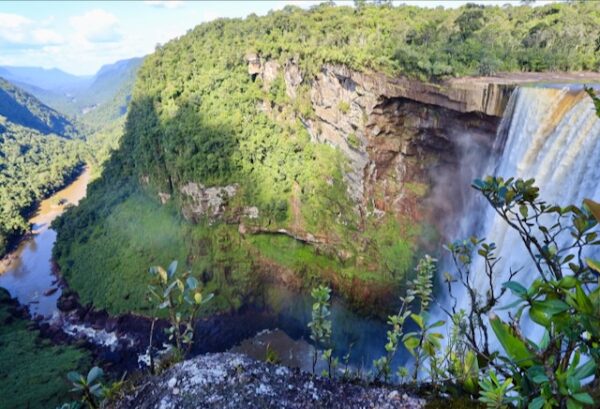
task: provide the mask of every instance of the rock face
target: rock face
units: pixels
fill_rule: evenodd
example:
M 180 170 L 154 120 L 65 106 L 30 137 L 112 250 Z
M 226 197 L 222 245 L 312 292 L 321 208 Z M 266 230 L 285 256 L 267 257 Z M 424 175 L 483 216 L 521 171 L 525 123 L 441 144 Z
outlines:
M 120 409 L 217 408 L 294 408 L 300 409 L 317 408 L 418 408 L 424 407 L 424 402 L 392 389 L 377 387 L 367 387 L 316 377 L 280 366 L 255 361 L 241 354 L 222 353 L 203 355 L 176 365 L 157 377 L 145 379 L 143 384 L 130 396 L 117 403 L 115 407 Z
M 598 80 L 600 75 L 595 73 L 526 73 L 479 77 L 452 79 L 439 83 L 427 83 L 403 77 L 391 77 L 375 72 L 356 72 L 345 66 L 326 64 L 314 78 L 304 78 L 294 58 L 282 64 L 252 54 L 247 56 L 250 74 L 261 77 L 266 87 L 281 73 L 285 82 L 287 95 L 293 100 L 297 97 L 300 85 L 304 83 L 310 90 L 310 100 L 314 114 L 309 118 L 300 118 L 314 142 L 330 144 L 341 150 L 348 160 L 349 167 L 345 173 L 348 192 L 362 216 L 392 214 L 398 218 L 406 217 L 415 222 L 425 221 L 436 226 L 439 232 L 452 234 L 449 230 L 454 215 L 467 204 L 469 193 L 465 187 L 470 185 L 471 180 L 484 172 L 500 121 L 513 90 L 522 83 Z M 428 209 L 428 215 L 421 209 Z
M 197 220 L 203 217 L 208 217 L 212 219 L 217 219 L 222 217 L 229 199 L 236 195 L 237 185 L 233 185 L 210 187 L 205 187 L 201 184 L 189 182 L 180 188 L 182 195 L 187 198 L 186 202 L 183 207 L 182 212 L 185 218 L 189 220 Z
M 312 84 L 310 96 L 315 116 L 303 122 L 315 141 L 332 145 L 340 149 L 348 159 L 349 169 L 345 174 L 349 194 L 354 199 L 363 215 L 374 214 L 378 216 L 390 212 L 397 217 L 405 216 L 414 221 L 428 220 L 444 230 L 442 219 L 447 220 L 464 205 L 465 198 L 460 195 L 451 203 L 437 203 L 440 189 L 461 191 L 476 174 L 457 174 L 461 164 L 472 150 L 479 153 L 473 170 L 482 165 L 492 145 L 501 115 L 509 99 L 512 85 L 506 84 L 455 82 L 438 85 L 400 78 L 390 78 L 378 73 L 359 73 L 338 65 L 325 65 Z M 433 217 L 441 211 L 447 218 Z M 423 214 L 424 207 L 432 210 L 430 214 Z M 429 206 L 421 206 L 424 200 L 430 200 Z M 445 175 L 456 175 L 452 179 Z

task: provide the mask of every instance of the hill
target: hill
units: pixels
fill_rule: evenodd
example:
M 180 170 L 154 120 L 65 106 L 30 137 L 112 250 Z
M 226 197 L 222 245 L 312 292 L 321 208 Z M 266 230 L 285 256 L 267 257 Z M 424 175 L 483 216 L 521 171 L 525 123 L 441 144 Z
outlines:
M 83 151 L 83 143 L 77 130 L 70 120 L 43 104 L 33 96 L 0 78 L 0 257 L 11 247 L 20 236 L 29 230 L 26 220 L 28 213 L 37 202 L 65 183 L 78 169 L 82 163 Z
M 56 68 L 48 69 L 36 67 L 0 66 L 0 76 L 13 83 L 37 88 L 48 91 L 69 90 L 74 90 L 80 87 L 83 87 L 90 83 L 91 79 L 89 76 L 78 76 L 70 74 Z
M 45 134 L 53 133 L 65 137 L 72 138 L 78 136 L 77 130 L 71 121 L 51 108 L 43 104 L 36 98 L 13 85 L 0 77 L 0 115 L 6 118 L 14 124 L 33 129 L 40 133 Z

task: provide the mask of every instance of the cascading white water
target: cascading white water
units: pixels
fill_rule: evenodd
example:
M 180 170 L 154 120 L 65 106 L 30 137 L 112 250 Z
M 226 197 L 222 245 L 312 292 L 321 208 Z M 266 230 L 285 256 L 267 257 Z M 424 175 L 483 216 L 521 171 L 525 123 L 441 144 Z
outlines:
M 540 190 L 541 199 L 549 203 L 563 205 L 573 204 L 580 205 L 585 197 L 600 201 L 600 120 L 595 113 L 592 101 L 581 88 L 577 89 L 544 87 L 525 87 L 516 89 L 507 108 L 498 133 L 497 152 L 491 160 L 486 174 L 505 177 L 534 178 Z M 494 285 L 497 289 L 508 279 L 509 269 L 524 267 L 517 280 L 529 285 L 535 277 L 535 271 L 530 258 L 519 236 L 488 206 L 480 206 L 479 214 L 469 214 L 464 217 L 476 217 L 484 221 L 479 230 L 471 233 L 497 244 L 496 254 L 502 257 L 497 267 L 498 274 L 494 277 Z M 484 273 L 483 258 L 475 256 L 470 273 L 473 287 L 483 292 L 488 288 L 488 278 Z M 457 309 L 469 309 L 468 297 L 459 295 Z

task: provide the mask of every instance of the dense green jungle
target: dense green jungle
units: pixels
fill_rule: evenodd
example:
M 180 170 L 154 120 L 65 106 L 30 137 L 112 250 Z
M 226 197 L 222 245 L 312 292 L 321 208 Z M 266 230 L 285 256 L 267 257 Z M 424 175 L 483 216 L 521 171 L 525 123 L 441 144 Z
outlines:
M 56 70 L 0 64 L 0 257 L 0 349 L 0 408 L 365 407 L 362 398 L 379 408 L 454 407 L 583 409 L 600 405 L 600 284 L 598 157 L 600 148 L 600 3 L 591 1 L 427 6 L 360 1 L 289 5 L 243 18 L 215 18 L 155 47 L 150 54 L 102 66 L 94 75 L 78 76 Z M 122 7 L 160 7 L 164 14 L 203 3 L 139 2 Z M 61 189 L 76 185 L 84 190 L 89 177 L 85 198 L 72 199 Z M 268 363 L 260 370 L 228 351 L 240 352 Z M 112 40 L 100 36 L 98 55 Z M 302 394 L 309 381 L 316 388 L 312 396 Z M 299 367 L 303 372 L 272 368 Z

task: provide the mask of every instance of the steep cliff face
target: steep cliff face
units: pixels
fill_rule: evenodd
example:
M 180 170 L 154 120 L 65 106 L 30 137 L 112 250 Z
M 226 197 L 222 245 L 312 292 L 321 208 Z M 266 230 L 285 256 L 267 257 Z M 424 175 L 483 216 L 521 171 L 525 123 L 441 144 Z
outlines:
M 436 226 L 439 234 L 452 234 L 452 219 L 466 204 L 470 181 L 481 174 L 495 137 L 497 129 L 512 92 L 518 85 L 531 83 L 577 81 L 583 76 L 594 80 L 598 75 L 571 73 L 535 73 L 503 74 L 492 77 L 472 77 L 452 79 L 436 84 L 400 77 L 393 78 L 377 72 L 356 72 L 343 65 L 325 64 L 315 79 L 303 78 L 296 59 L 289 60 L 283 64 L 248 53 L 248 74 L 262 80 L 264 89 L 268 89 L 279 74 L 283 76 L 287 94 L 293 102 L 298 96 L 300 86 L 308 86 L 312 114 L 300 118 L 314 143 L 324 143 L 339 148 L 349 163 L 343 175 L 348 191 L 362 218 L 373 215 L 379 217 L 389 213 L 398 218 L 404 217 L 415 222 L 423 222 Z M 272 107 L 265 103 L 266 111 L 272 111 Z
M 443 231 L 445 222 L 464 204 L 465 184 L 483 161 L 474 161 L 472 172 L 460 175 L 461 161 L 472 160 L 475 153 L 480 160 L 488 155 L 500 120 L 516 81 L 500 79 L 454 80 L 439 84 L 429 84 L 403 78 L 391 78 L 379 73 L 360 73 L 340 65 L 325 65 L 312 82 L 303 78 L 295 61 L 291 60 L 284 64 L 263 60 L 255 54 L 248 54 L 248 74 L 263 80 L 263 86 L 268 87 L 279 74 L 283 76 L 287 94 L 292 100 L 297 97 L 300 84 L 307 84 L 310 88 L 310 101 L 313 114 L 301 119 L 314 142 L 328 144 L 340 149 L 349 163 L 344 175 L 348 191 L 362 218 L 373 215 L 378 218 L 388 213 L 417 222 L 430 222 Z M 452 201 L 438 201 L 441 192 L 457 191 Z M 428 214 L 422 205 L 428 199 Z

